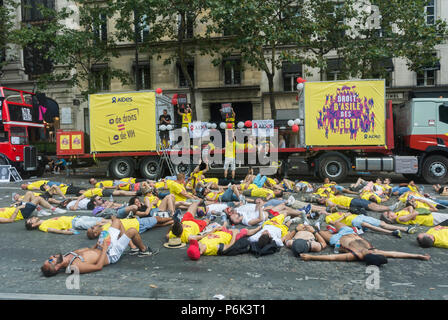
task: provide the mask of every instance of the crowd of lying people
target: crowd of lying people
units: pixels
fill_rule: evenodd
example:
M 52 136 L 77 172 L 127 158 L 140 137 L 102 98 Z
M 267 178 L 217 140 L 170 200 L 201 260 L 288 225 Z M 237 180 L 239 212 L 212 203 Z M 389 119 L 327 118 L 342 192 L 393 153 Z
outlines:
M 187 178 L 181 174 L 156 181 L 132 178 L 98 181 L 94 178 L 89 179 L 89 186 L 75 186 L 48 180 L 40 180 L 20 186 L 26 194 L 13 193 L 12 197 L 13 203 L 10 207 L 0 208 L 0 223 L 9 223 L 24 220 L 26 229 L 63 234 L 78 234 L 84 231 L 89 239 L 95 239 L 95 246 L 50 256 L 40 268 L 45 276 L 52 276 L 63 270 L 69 273 L 76 267 L 82 273 L 97 271 L 109 264 L 116 263 L 129 246 L 129 254 L 141 257 L 153 256 L 159 253 L 143 243 L 140 234 L 155 227 L 167 227 L 165 248 L 180 248 L 188 246 L 186 253 L 191 260 L 199 260 L 202 256 L 215 255 L 228 256 L 247 253 L 262 255 L 275 253 L 283 247 L 289 248 L 293 255 L 304 261 L 363 261 L 367 264 L 381 266 L 390 258 L 429 260 L 429 255 L 377 249 L 361 236 L 366 232 L 376 232 L 402 239 L 402 233 L 415 234 L 418 226 L 428 227 L 427 231 L 417 235 L 416 239 L 421 248 L 436 247 L 448 248 L 448 214 L 438 212 L 448 207 L 448 200 L 439 199 L 447 194 L 446 188 L 439 185 L 432 186 L 437 197 L 430 196 L 412 181 L 394 186 L 389 179 L 370 181 L 360 180 L 346 188 L 327 179 L 318 185 L 303 181 L 281 180 L 256 174 L 251 169 L 242 181 L 206 177 L 208 165 L 201 162 Z M 114 197 L 130 197 L 127 203 L 114 201 Z M 329 254 L 312 254 L 329 249 L 333 248 Z M 76 211 L 85 211 L 88 215 L 76 215 Z

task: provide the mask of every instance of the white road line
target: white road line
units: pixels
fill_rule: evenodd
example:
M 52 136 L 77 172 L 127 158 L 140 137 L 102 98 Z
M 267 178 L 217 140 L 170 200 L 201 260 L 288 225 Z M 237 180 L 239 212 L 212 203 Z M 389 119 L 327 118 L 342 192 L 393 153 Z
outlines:
M 74 295 L 62 295 L 40 294 L 31 294 L 9 293 L 0 293 L 0 300 L 154 300 L 154 299 L 135 297 L 127 297 L 105 296 L 96 296 Z

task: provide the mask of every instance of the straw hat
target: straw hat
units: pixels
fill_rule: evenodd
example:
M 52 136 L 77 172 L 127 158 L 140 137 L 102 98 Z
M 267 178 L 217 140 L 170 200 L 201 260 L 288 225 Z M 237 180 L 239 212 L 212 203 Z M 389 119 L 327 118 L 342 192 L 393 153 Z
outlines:
M 176 248 L 181 248 L 185 246 L 186 246 L 186 244 L 181 242 L 181 239 L 178 237 L 174 238 L 170 238 L 168 242 L 163 244 L 166 248 L 171 248 L 169 249 Z

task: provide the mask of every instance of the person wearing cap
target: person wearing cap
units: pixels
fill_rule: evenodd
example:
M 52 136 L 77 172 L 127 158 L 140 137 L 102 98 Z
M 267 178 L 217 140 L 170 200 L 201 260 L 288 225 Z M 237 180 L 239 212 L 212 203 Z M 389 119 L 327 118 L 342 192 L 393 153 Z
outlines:
M 189 246 L 186 253 L 191 260 L 199 260 L 202 255 L 211 256 L 221 255 L 222 256 L 227 254 L 237 242 L 242 238 L 250 236 L 259 231 L 261 227 L 249 230 L 247 229 L 240 229 L 242 230 L 234 229 L 228 230 L 226 227 L 226 223 L 222 226 L 218 226 L 208 233 L 200 237 L 200 239 L 191 239 L 189 242 Z
M 138 257 L 152 256 L 151 252 L 149 251 L 149 247 L 144 244 L 137 230 L 132 228 L 125 231 L 119 219 L 113 217 L 111 226 L 104 238 L 98 240 L 96 244 L 91 248 L 83 248 L 71 251 L 63 255 L 61 254 L 52 255 L 42 264 L 41 271 L 45 277 L 49 277 L 54 276 L 62 270 L 70 274 L 73 267 L 77 268 L 77 271 L 81 274 L 99 271 L 105 266 L 118 262 L 128 245 L 132 241 L 138 249 Z
M 329 231 L 321 231 L 320 234 L 330 245 L 335 246 L 336 244 L 340 244 L 340 253 L 327 255 L 314 255 L 305 253 L 300 255 L 303 261 L 363 261 L 370 265 L 375 265 L 379 266 L 383 264 L 387 263 L 387 258 L 407 259 L 415 259 L 427 261 L 430 259 L 430 255 L 415 254 L 396 251 L 388 251 L 380 250 L 374 247 L 366 240 L 357 234 L 352 228 L 348 227 L 340 222 L 334 224 L 337 232 L 334 234 Z
M 170 230 L 166 235 L 166 239 L 168 240 L 171 238 L 179 237 L 183 243 L 188 243 L 192 239 L 200 239 L 199 234 L 201 232 L 205 229 L 210 222 L 210 219 L 201 220 L 199 219 L 195 219 L 199 206 L 199 202 L 194 202 L 196 203 L 191 204 L 187 212 L 183 215 L 182 220 L 179 221 L 178 213 L 181 213 L 178 208 L 174 216 L 174 222 Z
M 418 244 L 423 248 L 435 247 L 442 248 L 448 248 L 448 225 L 440 225 L 429 229 L 429 230 L 424 233 L 418 234 L 417 239 Z
M 295 257 L 299 257 L 302 253 L 315 252 L 319 252 L 326 248 L 327 244 L 324 238 L 320 234 L 320 229 L 316 230 L 313 226 L 301 224 L 298 224 L 295 230 L 288 232 L 284 240 L 284 243 L 286 247 L 291 249 Z

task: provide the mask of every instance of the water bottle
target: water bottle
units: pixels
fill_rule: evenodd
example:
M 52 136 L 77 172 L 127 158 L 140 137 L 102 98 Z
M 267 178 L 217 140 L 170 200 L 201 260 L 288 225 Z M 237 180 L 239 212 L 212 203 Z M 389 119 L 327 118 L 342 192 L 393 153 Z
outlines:
M 114 201 L 113 195 L 111 194 L 109 198 L 109 201 L 112 202 Z
M 341 244 L 340 246 L 340 241 L 338 241 L 335 245 L 334 249 L 334 253 L 337 254 L 339 253 L 339 251 Z

